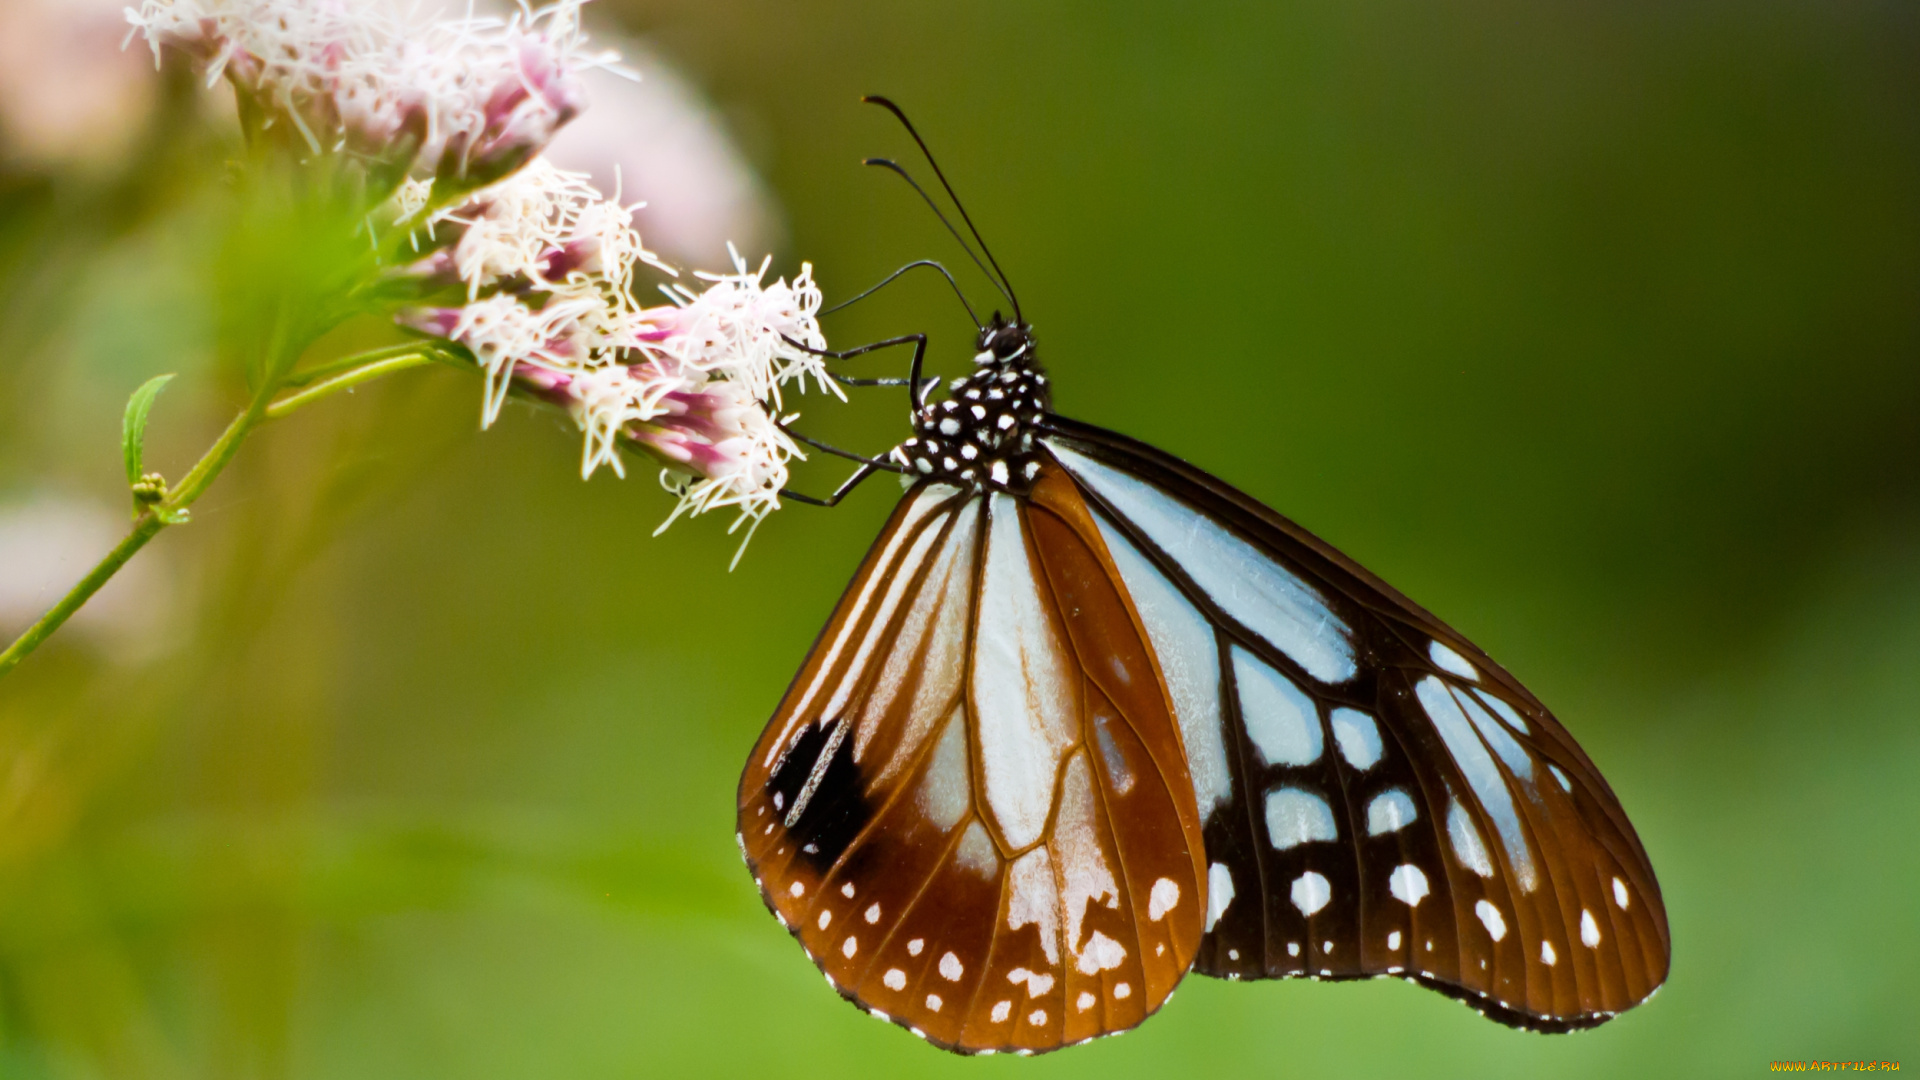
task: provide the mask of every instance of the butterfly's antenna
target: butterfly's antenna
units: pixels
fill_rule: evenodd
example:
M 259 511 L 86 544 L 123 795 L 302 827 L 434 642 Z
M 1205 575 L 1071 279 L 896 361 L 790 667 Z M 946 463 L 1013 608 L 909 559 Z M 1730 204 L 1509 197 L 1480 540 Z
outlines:
M 977 315 L 950 272 L 940 262 L 922 259 L 911 262 L 893 272 L 880 282 L 855 296 L 820 312 L 821 316 L 832 314 L 872 295 L 912 269 L 923 267 L 935 268 L 946 280 L 978 329 L 982 327 Z
M 970 258 L 995 287 L 1016 309 L 1016 318 L 1018 314 L 1018 305 L 1011 293 L 974 251 L 972 247 L 951 223 L 925 189 L 916 181 L 897 163 L 889 159 L 879 158 L 863 159 L 863 164 L 888 169 L 901 177 L 918 193 Z
M 998 282 L 1013 308 L 1016 322 L 1023 322 L 1019 304 L 1008 279 L 997 263 L 984 239 L 966 211 L 925 142 L 899 106 L 884 96 L 870 95 L 863 97 L 863 102 L 878 105 L 892 112 L 903 125 L 917 144 L 984 254 L 998 276 Z

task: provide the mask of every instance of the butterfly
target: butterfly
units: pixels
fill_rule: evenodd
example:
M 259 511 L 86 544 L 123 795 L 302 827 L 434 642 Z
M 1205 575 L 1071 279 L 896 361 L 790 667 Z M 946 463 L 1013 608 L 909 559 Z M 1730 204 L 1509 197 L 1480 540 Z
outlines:
M 936 403 L 915 377 L 914 433 L 888 459 L 911 481 L 751 754 L 738 789 L 738 843 L 768 906 L 845 998 L 935 1044 L 961 1053 L 1040 1053 L 1133 1028 L 1166 1003 L 1189 970 L 1225 979 L 1405 977 L 1512 1026 L 1551 1032 L 1593 1027 L 1651 996 L 1668 974 L 1670 935 L 1659 887 L 1645 851 L 1608 783 L 1562 725 L 1516 679 L 1447 625 L 1323 541 L 1225 482 L 1144 443 L 1054 414 L 1034 335 L 1015 303 L 1011 322 L 996 314 L 978 335 L 974 369 Z

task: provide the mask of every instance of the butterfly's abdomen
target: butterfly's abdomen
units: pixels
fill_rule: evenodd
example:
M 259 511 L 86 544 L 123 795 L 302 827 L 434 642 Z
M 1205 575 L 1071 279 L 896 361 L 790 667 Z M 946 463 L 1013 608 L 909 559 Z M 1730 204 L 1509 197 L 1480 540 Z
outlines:
M 949 399 L 929 403 L 914 414 L 914 435 L 892 452 L 893 460 L 920 475 L 969 487 L 1025 491 L 1040 470 L 1040 461 L 1034 450 L 1033 424 L 1048 410 L 1050 396 L 1046 377 L 1029 361 L 1030 348 L 1003 360 L 987 349 L 975 360 L 983 365 L 975 373 L 951 383 Z

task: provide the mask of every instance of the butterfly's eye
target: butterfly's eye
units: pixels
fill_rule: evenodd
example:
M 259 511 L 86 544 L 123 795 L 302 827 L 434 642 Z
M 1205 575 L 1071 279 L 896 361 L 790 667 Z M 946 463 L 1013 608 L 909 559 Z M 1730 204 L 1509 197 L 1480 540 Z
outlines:
M 989 348 L 997 360 L 1008 360 L 1023 353 L 1031 343 L 1030 331 L 1023 325 L 1001 327 L 992 333 L 983 348 Z

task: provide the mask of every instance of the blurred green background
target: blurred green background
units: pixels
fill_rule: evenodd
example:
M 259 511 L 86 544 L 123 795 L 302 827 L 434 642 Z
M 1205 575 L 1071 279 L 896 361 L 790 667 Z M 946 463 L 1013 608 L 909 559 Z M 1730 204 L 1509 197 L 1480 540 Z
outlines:
M 668 1075 L 1303 1075 L 1752 1075 L 1776 1059 L 1920 1059 L 1920 254 L 1920 6 L 1896 2 L 1161 4 L 606 0 L 594 14 L 643 38 L 711 97 L 782 209 L 781 273 L 811 260 L 833 300 L 913 257 L 957 256 L 904 186 L 856 162 L 911 147 L 861 92 L 896 96 L 927 131 L 1016 284 L 1057 379 L 1060 411 L 1147 439 L 1216 472 L 1317 531 L 1466 632 L 1547 700 L 1610 777 L 1656 864 L 1673 921 L 1673 977 L 1656 1001 L 1588 1035 L 1521 1035 L 1407 984 L 1189 983 L 1137 1033 L 1033 1061 L 953 1059 L 843 1004 L 764 910 L 734 851 L 732 803 L 742 760 L 896 494 L 875 482 L 833 513 L 793 506 L 766 523 L 737 573 L 720 518 L 649 535 L 671 504 L 646 475 L 578 481 L 576 439 L 553 418 L 517 408 L 481 435 L 478 383 L 449 370 L 418 371 L 264 429 L 193 513 L 138 560 L 146 579 L 114 626 L 72 627 L 0 684 L 0 1075 L 31 1077 L 622 1077 Z M 89 498 L 120 513 L 119 408 L 151 373 L 183 371 L 156 411 L 148 461 L 178 476 L 241 401 L 235 373 L 212 358 L 211 203 L 225 138 L 175 79 L 158 138 L 111 162 L 7 159 L 0 204 L 0 508 Z M 966 367 L 967 327 L 933 278 L 903 284 L 827 323 L 837 344 L 927 328 L 944 371 Z M 888 392 L 839 409 L 808 401 L 809 431 L 873 449 L 902 436 L 900 402 Z M 66 552 L 75 579 L 113 538 Z M 841 471 L 811 462 L 800 482 L 825 491 Z

